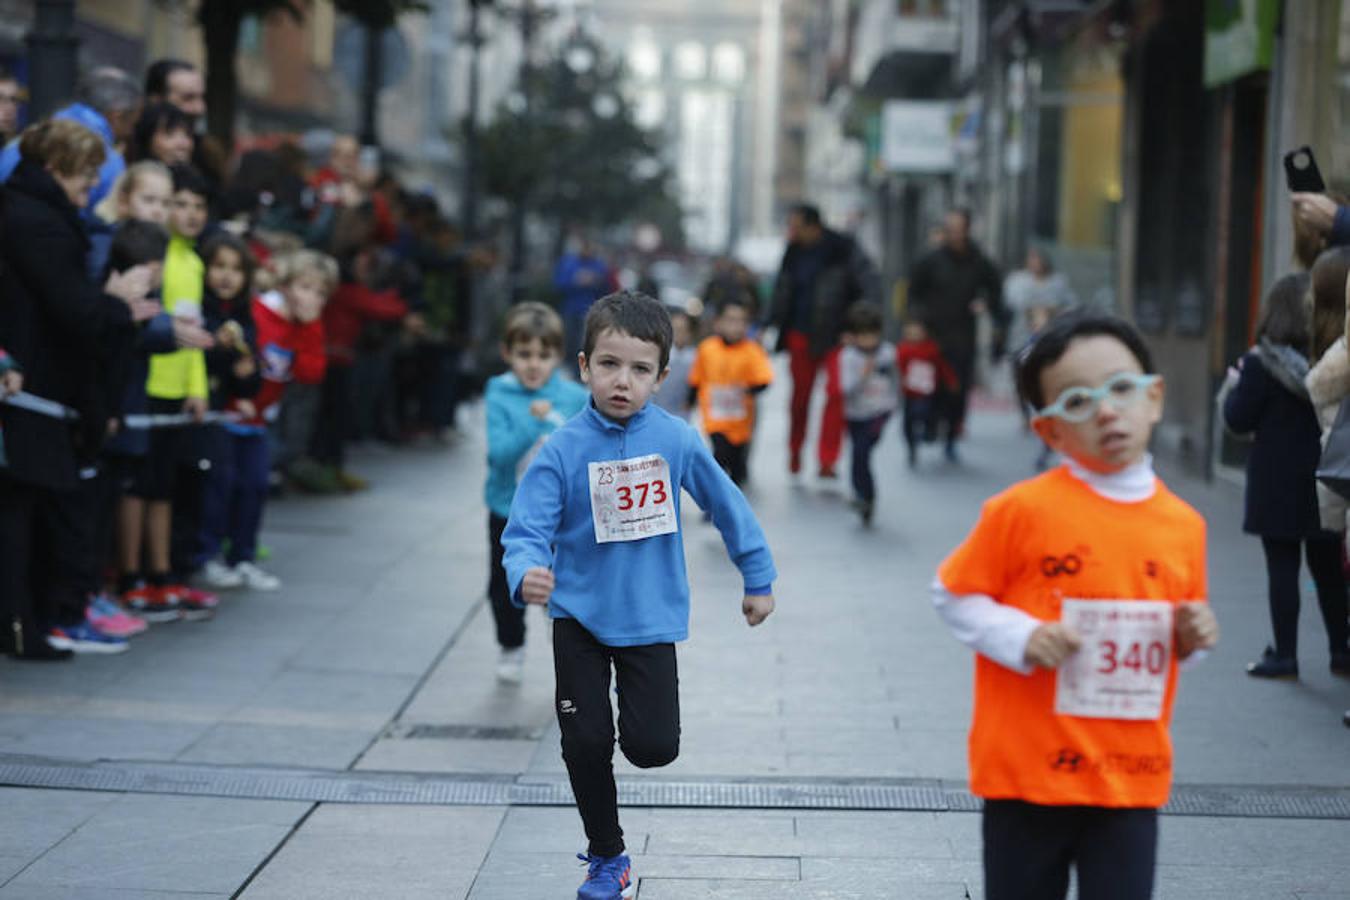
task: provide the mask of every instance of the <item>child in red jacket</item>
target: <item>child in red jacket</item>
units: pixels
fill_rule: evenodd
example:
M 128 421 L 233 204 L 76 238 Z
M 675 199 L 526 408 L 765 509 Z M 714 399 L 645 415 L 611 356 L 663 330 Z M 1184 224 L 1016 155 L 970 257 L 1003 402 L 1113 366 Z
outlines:
M 925 323 L 920 318 L 912 317 L 905 322 L 902 339 L 896 350 L 903 400 L 903 427 L 911 468 L 917 466 L 918 443 L 932 440 L 939 387 L 949 391 L 955 391 L 959 383 L 956 373 L 942 355 L 936 341 L 930 337 Z
M 311 457 L 346 490 L 361 490 L 367 486 L 365 480 L 344 470 L 344 445 L 352 429 L 351 420 L 355 402 L 353 395 L 352 371 L 356 358 L 356 347 L 368 322 L 396 322 L 408 315 L 409 307 L 394 288 L 377 292 L 371 285 L 377 249 L 373 244 L 351 251 L 340 264 L 340 283 L 324 308 L 322 318 L 327 350 L 327 367 L 317 422 L 309 447 Z
M 316 464 L 305 458 L 317 415 L 320 391 L 327 365 L 324 330 L 321 317 L 325 303 L 337 284 L 337 264 L 327 255 L 304 249 L 276 260 L 273 265 L 279 287 L 256 298 L 253 303 L 262 386 L 251 404 L 237 406 L 248 423 L 272 428 L 278 455 L 273 464 L 304 486 Z

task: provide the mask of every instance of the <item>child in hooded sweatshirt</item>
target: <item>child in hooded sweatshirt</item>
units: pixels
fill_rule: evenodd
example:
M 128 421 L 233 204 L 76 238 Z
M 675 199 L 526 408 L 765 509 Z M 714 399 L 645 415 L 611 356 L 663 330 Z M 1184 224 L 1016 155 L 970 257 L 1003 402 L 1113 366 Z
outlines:
M 525 626 L 524 609 L 513 604 L 508 590 L 501 541 L 520 474 L 524 472 L 546 438 L 585 406 L 588 395 L 583 387 L 559 374 L 564 337 L 563 321 L 551 308 L 533 301 L 513 306 L 505 319 L 501 351 L 511 370 L 489 380 L 486 390 L 488 469 L 485 497 L 489 510 L 489 535 L 491 558 L 489 593 L 501 653 L 497 669 L 498 680 L 510 684 L 519 683 L 523 676 Z

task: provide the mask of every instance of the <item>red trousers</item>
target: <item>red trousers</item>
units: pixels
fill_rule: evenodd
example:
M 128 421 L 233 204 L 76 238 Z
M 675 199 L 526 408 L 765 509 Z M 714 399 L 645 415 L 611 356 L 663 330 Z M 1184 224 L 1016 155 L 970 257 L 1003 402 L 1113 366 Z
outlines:
M 821 357 L 811 354 L 809 337 L 802 332 L 789 331 L 786 336 L 786 343 L 789 354 L 792 389 L 790 405 L 790 451 L 794 458 L 799 456 L 806 437 L 812 394 L 820 370 L 838 350 L 832 350 Z M 830 392 L 823 412 L 818 447 L 818 457 L 821 468 L 833 468 L 840 457 L 845 424 L 843 398 Z

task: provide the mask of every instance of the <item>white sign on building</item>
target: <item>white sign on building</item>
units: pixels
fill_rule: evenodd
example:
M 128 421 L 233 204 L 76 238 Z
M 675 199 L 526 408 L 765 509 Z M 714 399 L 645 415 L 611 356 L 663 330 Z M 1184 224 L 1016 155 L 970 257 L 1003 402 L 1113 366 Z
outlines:
M 945 102 L 892 100 L 885 102 L 882 109 L 880 154 L 882 164 L 886 171 L 900 173 L 949 173 L 955 168 L 955 154 L 951 104 Z

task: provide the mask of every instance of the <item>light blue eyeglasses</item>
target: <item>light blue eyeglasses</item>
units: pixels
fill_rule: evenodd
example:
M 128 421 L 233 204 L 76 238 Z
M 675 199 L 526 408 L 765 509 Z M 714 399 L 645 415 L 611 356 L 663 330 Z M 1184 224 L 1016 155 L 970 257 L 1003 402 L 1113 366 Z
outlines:
M 1147 389 L 1159 381 L 1160 376 L 1155 374 L 1121 373 L 1113 376 L 1097 388 L 1071 387 L 1063 391 L 1053 404 L 1034 412 L 1037 418 L 1055 417 L 1070 423 L 1083 423 L 1092 418 L 1101 402 L 1106 401 L 1118 411 L 1123 411 L 1135 405 L 1144 395 Z

